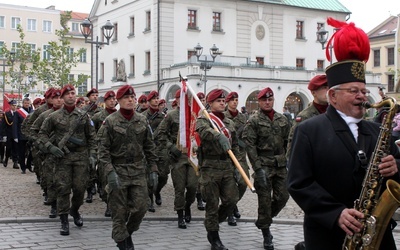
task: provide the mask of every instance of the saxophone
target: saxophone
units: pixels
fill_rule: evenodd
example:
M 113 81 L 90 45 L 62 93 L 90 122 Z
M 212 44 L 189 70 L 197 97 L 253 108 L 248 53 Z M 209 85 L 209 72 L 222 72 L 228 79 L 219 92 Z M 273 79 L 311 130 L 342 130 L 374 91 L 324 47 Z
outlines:
M 364 218 L 359 220 L 363 225 L 363 229 L 358 233 L 353 234 L 353 236 L 347 235 L 344 241 L 342 250 L 375 250 L 379 249 L 381 241 L 390 220 L 396 210 L 400 204 L 400 184 L 392 180 L 388 180 L 386 184 L 387 189 L 380 196 L 383 178 L 379 173 L 378 166 L 383 158 L 389 152 L 393 118 L 396 112 L 396 99 L 387 97 L 380 102 L 375 104 L 370 104 L 366 101 L 361 105 L 366 108 L 379 108 L 385 106 L 390 106 L 389 112 L 383 119 L 377 143 L 371 156 L 367 171 L 363 181 L 362 188 L 359 198 L 354 203 L 354 208 L 364 214 Z

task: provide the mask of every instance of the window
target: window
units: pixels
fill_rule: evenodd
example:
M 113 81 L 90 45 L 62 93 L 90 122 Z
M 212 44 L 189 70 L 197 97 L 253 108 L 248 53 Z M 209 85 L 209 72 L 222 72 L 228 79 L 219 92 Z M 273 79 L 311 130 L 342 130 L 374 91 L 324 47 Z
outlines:
M 112 41 L 118 41 L 118 23 L 114 23 L 114 32 Z
M 197 11 L 195 10 L 188 10 L 188 29 L 197 29 Z
M 0 58 L 3 58 L 2 48 L 4 47 L 4 41 L 0 41 Z
M 388 92 L 393 92 L 394 90 L 394 75 L 388 75 Z
M 73 60 L 74 58 L 74 49 L 72 48 L 68 48 L 67 53 L 69 60 Z
M 303 30 L 304 26 L 303 28 L 304 22 L 302 21 L 297 21 L 296 28 L 296 39 L 304 39 L 303 32 L 305 31 Z
M 303 69 L 304 67 L 304 59 L 298 58 L 296 60 L 296 68 L 299 69 Z
M 319 71 L 323 71 L 324 69 L 324 60 L 317 60 L 317 70 Z
M 50 60 L 51 56 L 50 57 L 50 52 L 48 50 L 50 49 L 50 45 L 43 45 L 43 59 Z
M 380 67 L 380 50 L 374 50 L 373 53 L 374 59 L 373 57 L 374 62 L 373 60 L 373 66 L 376 67 Z
M 71 31 L 75 32 L 79 32 L 79 28 L 80 24 L 78 23 L 72 23 L 72 27 Z
M 80 56 L 80 62 L 85 63 L 87 62 L 87 51 L 88 50 L 84 49 Z
M 151 29 L 151 13 L 152 12 L 148 11 L 146 13 L 146 26 L 145 31 L 150 31 Z
M 394 48 L 389 48 L 387 49 L 388 57 L 388 65 L 394 65 Z
M 151 62 L 151 55 L 149 51 L 147 52 L 145 52 L 145 73 L 143 74 L 150 74 Z
M 317 23 L 317 31 L 319 31 L 326 26 L 325 25 L 324 23 L 323 23 Z M 323 40 L 323 36 L 322 35 L 318 35 L 317 37 L 317 41 L 319 41 Z
M 221 26 L 221 13 L 217 12 L 213 12 L 213 31 L 222 31 Z
M 133 55 L 131 56 L 130 57 L 130 71 L 129 75 L 130 77 L 134 77 L 135 75 L 135 56 Z
M 4 16 L 0 16 L 0 28 L 5 28 L 5 17 Z
M 196 51 L 194 50 L 188 50 L 188 59 L 189 61 L 192 56 L 196 56 Z
M 17 29 L 17 27 L 20 23 L 20 21 L 21 21 L 19 17 L 12 17 L 11 20 L 11 29 Z
M 113 72 L 114 72 L 113 76 L 113 80 L 115 80 L 116 82 L 118 67 L 118 63 L 117 59 L 114 59 L 113 62 Z
M 48 32 L 48 33 L 52 32 L 52 23 L 53 22 L 49 21 L 44 20 L 43 23 L 43 32 Z
M 128 35 L 133 36 L 134 36 L 135 32 L 135 19 L 136 18 L 132 17 L 130 19 L 130 34 Z
M 104 82 L 104 63 L 100 63 L 100 77 L 99 82 Z
M 37 24 L 36 19 L 28 19 L 27 22 L 27 26 L 28 26 L 27 30 L 30 31 L 36 31 L 37 29 Z
M 264 65 L 264 57 L 256 57 L 256 61 L 258 65 Z
M 69 74 L 68 77 L 68 81 L 70 82 L 74 82 L 74 74 Z
M 85 95 L 86 91 L 87 93 L 87 79 L 85 79 L 79 87 L 78 85 L 78 93 L 76 94 L 81 95 L 83 95 L 81 96 Z M 82 75 L 78 75 L 78 80 L 82 79 L 83 76 Z
M 36 49 L 36 44 L 28 44 L 31 48 L 31 55 L 33 55 L 35 53 Z
M 15 55 L 18 55 L 20 51 L 20 43 L 14 42 L 12 42 L 11 51 L 13 51 L 17 54 Z

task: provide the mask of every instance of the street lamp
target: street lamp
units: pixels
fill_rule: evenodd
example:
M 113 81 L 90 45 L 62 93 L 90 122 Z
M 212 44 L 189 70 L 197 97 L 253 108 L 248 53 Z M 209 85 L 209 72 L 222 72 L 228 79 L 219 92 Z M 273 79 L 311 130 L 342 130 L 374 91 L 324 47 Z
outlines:
M 89 19 L 85 19 L 81 24 L 80 22 L 80 30 L 82 34 L 85 38 L 85 43 L 89 43 L 96 46 L 96 89 L 98 89 L 98 51 L 101 45 L 109 45 L 109 41 L 112 36 L 113 36 L 114 32 L 114 25 L 108 19 L 105 25 L 101 27 L 101 28 L 103 32 L 103 36 L 106 38 L 107 42 L 100 42 L 98 36 L 96 36 L 96 41 L 93 41 L 93 26 L 90 20 Z M 91 86 L 93 89 L 93 76 L 91 76 L 92 82 Z M 89 36 L 91 36 L 91 40 L 87 40 Z M 91 59 L 92 63 L 93 63 L 93 58 Z
M 207 55 L 203 55 L 205 59 L 200 59 L 201 56 L 203 51 L 203 47 L 198 43 L 194 48 L 196 52 L 197 61 L 200 62 L 201 62 L 200 67 L 203 71 L 204 69 L 204 94 L 206 94 L 206 85 L 207 81 L 206 74 L 207 76 L 207 71 L 211 69 L 215 60 L 216 56 L 220 54 L 219 52 L 219 48 L 214 44 L 209 50 L 212 60 L 208 60 L 207 57 Z
M 328 40 L 329 35 L 329 31 L 325 30 L 324 27 L 322 27 L 316 32 L 317 38 L 317 40 L 321 43 L 322 47 L 322 50 L 326 49 L 325 44 Z M 330 64 L 332 64 L 332 50 L 333 46 L 331 43 L 329 47 L 330 59 Z
M 6 66 L 10 66 L 8 63 L 9 62 L 11 62 L 11 65 L 14 63 L 15 59 L 15 54 L 17 54 L 13 51 L 10 51 L 9 54 L 9 58 L 2 58 L 2 64 L 0 66 L 4 67 L 3 68 L 3 99 L 3 103 L 5 99 L 5 88 L 6 82 L 5 75 L 5 68 Z

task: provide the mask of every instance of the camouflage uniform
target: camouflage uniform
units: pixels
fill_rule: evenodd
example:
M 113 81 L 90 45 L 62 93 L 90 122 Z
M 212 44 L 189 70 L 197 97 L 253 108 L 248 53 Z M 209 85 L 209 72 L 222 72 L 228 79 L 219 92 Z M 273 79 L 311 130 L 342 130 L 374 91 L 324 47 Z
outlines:
M 95 130 L 92 122 L 87 115 L 81 119 L 79 124 L 73 135 L 76 139 L 82 140 L 83 145 L 76 145 L 67 141 L 66 146 L 70 152 L 65 154 L 62 158 L 57 158 L 57 162 L 55 170 L 54 180 L 57 188 L 57 209 L 59 215 L 68 214 L 70 211 L 77 212 L 83 202 L 85 192 L 88 178 L 89 152 L 96 152 Z M 39 132 L 39 141 L 44 144 L 47 149 L 53 145 L 57 145 L 68 132 L 71 127 L 76 123 L 78 118 L 85 113 L 76 107 L 70 114 L 64 107 L 49 115 L 43 123 Z M 73 195 L 70 202 L 70 197 L 71 189 L 73 189 Z
M 142 115 L 135 112 L 130 121 L 123 117 L 120 112 L 115 112 L 106 118 L 98 133 L 99 147 L 99 158 L 100 162 L 104 167 L 104 175 L 107 176 L 113 169 L 119 177 L 121 184 L 121 189 L 115 190 L 108 190 L 108 202 L 111 209 L 113 222 L 112 237 L 116 242 L 121 242 L 131 235 L 134 231 L 138 230 L 141 222 L 147 210 L 148 196 L 146 178 L 146 163 L 156 172 L 156 165 L 157 157 L 155 153 L 155 146 L 153 142 L 146 118 Z
M 211 125 L 209 120 L 201 116 L 196 120 L 196 130 L 201 138 L 200 157 L 203 159 L 200 165 L 200 180 L 199 178 L 201 193 L 206 202 L 206 210 L 204 223 L 207 231 L 219 231 L 219 223 L 225 221 L 228 215 L 232 214 L 234 207 L 239 199 L 238 190 L 234 176 L 235 174 L 235 168 L 229 156 L 222 148 L 217 139 L 219 132 L 215 131 Z M 231 133 L 232 145 L 231 143 L 232 150 L 235 155 L 239 155 L 238 141 L 234 122 L 225 117 L 222 121 Z M 218 204 L 221 199 L 221 205 Z
M 184 209 L 186 205 L 190 206 L 195 200 L 196 190 L 198 179 L 195 172 L 193 168 L 190 164 L 188 160 L 187 153 L 186 149 L 184 149 L 181 156 L 177 159 L 172 159 L 170 156 L 171 170 L 171 175 L 173 183 L 175 193 L 174 208 L 175 211 L 179 211 Z M 168 149 L 173 145 L 174 145 L 179 149 L 177 145 L 177 140 L 179 133 L 179 116 L 180 112 L 179 108 L 178 108 L 168 113 L 164 119 L 161 123 L 158 128 L 157 134 L 157 138 L 161 145 Z M 185 188 L 186 190 L 186 196 L 185 193 Z
M 256 171 L 260 168 L 264 169 L 267 179 L 267 188 L 261 188 L 256 178 L 254 184 L 257 191 L 258 201 L 258 218 L 255 225 L 260 229 L 268 229 L 272 222 L 272 218 L 276 216 L 285 205 L 289 197 L 286 185 L 287 174 L 285 150 L 290 127 L 287 119 L 284 115 L 274 112 L 273 121 L 260 110 L 251 116 L 248 121 L 243 132 L 243 139 L 247 146 L 246 150 L 254 171 Z

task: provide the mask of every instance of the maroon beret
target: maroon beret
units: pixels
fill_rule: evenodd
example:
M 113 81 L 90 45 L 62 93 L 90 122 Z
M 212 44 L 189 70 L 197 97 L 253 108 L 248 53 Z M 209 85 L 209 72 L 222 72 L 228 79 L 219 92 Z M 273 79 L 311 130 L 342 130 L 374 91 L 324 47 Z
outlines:
M 238 93 L 236 92 L 230 92 L 227 96 L 225 101 L 228 102 L 233 99 L 236 98 L 238 98 Z
M 147 101 L 149 101 L 154 98 L 158 97 L 159 95 L 157 91 L 153 90 L 154 91 L 151 91 L 149 95 L 147 97 Z
M 146 95 L 142 94 L 139 98 L 138 101 L 140 103 L 146 103 L 147 102 L 147 98 Z
M 182 89 L 178 89 L 175 94 L 175 98 L 180 98 L 181 90 Z
M 327 79 L 326 75 L 318 75 L 314 77 L 310 80 L 310 81 L 308 85 L 308 89 L 312 91 L 314 90 L 318 90 L 321 86 L 326 85 L 327 87 Z
M 49 97 L 51 98 L 58 97 L 56 96 L 61 96 L 61 90 L 57 89 L 54 89 L 52 92 L 51 96 Z
M 37 105 L 41 103 L 42 99 L 40 98 L 36 98 L 35 100 L 34 98 L 33 105 Z
M 199 92 L 198 91 L 197 96 L 199 99 L 204 99 L 205 98 L 205 94 L 203 92 Z
M 43 98 L 41 101 L 40 105 L 47 103 L 46 102 L 46 98 Z
M 44 98 L 50 98 L 51 94 L 51 92 L 55 89 L 53 87 L 49 88 L 46 92 L 45 91 Z
M 81 104 L 79 103 L 84 103 L 85 101 L 84 97 L 79 97 L 78 99 L 77 97 L 76 104 L 77 105 Z
M 217 99 L 220 98 L 225 98 L 225 95 L 222 89 L 215 89 L 211 91 L 207 96 L 207 102 L 212 102 Z
M 64 86 L 61 90 L 61 97 L 63 97 L 67 92 L 75 90 L 74 86 L 70 84 L 68 84 Z
M 111 90 L 107 92 L 106 93 L 104 96 L 104 100 L 106 100 L 111 97 L 115 97 L 115 92 Z
M 171 105 L 173 107 L 177 106 L 177 102 L 178 101 L 174 100 Z
M 88 97 L 92 94 L 95 93 L 99 93 L 97 89 L 96 88 L 92 88 L 86 95 L 86 97 Z
M 159 105 L 164 104 L 166 103 L 165 99 L 161 99 L 160 101 L 159 99 Z
M 260 91 L 258 95 L 257 94 L 257 99 L 266 98 L 268 98 L 274 96 L 274 94 L 272 90 L 268 87 Z
M 120 99 L 125 95 L 135 95 L 134 88 L 132 86 L 128 85 L 123 85 L 125 86 L 121 86 L 118 90 L 116 95 L 116 99 Z

